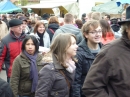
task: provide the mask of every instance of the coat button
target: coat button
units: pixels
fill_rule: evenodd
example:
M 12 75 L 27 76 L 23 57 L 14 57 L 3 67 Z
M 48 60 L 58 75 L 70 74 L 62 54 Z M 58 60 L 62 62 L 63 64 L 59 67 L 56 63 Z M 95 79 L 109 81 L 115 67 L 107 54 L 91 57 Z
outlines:
M 54 93 L 57 95 L 58 95 L 58 92 Z

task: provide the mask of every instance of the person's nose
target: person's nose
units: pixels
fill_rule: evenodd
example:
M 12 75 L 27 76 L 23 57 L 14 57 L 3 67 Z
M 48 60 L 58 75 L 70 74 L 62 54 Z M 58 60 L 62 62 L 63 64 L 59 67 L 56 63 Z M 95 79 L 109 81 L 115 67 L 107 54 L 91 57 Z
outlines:
M 32 45 L 29 45 L 29 48 L 32 48 Z

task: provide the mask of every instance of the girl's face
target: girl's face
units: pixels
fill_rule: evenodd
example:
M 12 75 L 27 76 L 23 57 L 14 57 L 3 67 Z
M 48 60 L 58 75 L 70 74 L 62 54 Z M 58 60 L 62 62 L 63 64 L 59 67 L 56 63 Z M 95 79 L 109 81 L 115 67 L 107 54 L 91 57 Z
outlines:
M 42 24 L 40 25 L 39 25 L 37 30 L 38 30 L 39 33 L 44 33 L 45 29 L 44 25 Z
M 25 46 L 25 50 L 28 54 L 33 55 L 34 55 L 35 51 L 35 46 L 32 40 L 33 39 L 29 39 L 26 43 Z
M 72 35 L 71 38 L 71 44 L 69 48 L 67 49 L 66 54 L 68 58 L 74 57 L 76 54 L 78 46 L 76 43 L 76 41 L 74 37 Z

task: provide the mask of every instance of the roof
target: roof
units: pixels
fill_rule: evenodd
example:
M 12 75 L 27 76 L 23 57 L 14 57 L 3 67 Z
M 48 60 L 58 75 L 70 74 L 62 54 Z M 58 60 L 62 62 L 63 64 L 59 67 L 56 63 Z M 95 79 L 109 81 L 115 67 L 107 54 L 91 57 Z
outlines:
M 11 0 L 6 0 L 8 1 L 4 1 L 0 3 L 0 13 L 6 13 L 11 12 L 17 10 L 18 10 L 22 9 L 16 6 L 11 2 L 9 1 Z
M 53 2 L 51 1 L 46 2 L 48 1 L 44 1 L 39 4 L 29 5 L 25 6 L 21 6 L 21 8 L 52 8 L 66 5 L 73 3 L 75 3 L 76 0 L 74 1 L 75 0 L 68 2 L 62 0 L 62 2 L 54 2 L 55 1 L 57 0 L 54 0 Z
M 103 13 L 104 12 L 108 14 L 117 14 L 122 13 L 123 9 L 122 10 L 122 6 L 119 6 L 118 8 L 116 1 L 117 0 L 113 0 L 115 1 L 112 1 L 102 4 L 92 7 L 92 11 L 100 12 Z

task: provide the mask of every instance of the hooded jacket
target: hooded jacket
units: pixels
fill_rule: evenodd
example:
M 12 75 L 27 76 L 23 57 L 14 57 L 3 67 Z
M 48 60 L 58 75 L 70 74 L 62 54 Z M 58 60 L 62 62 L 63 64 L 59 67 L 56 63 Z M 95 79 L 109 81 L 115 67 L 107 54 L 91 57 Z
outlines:
M 52 41 L 52 38 L 56 30 L 59 28 L 59 24 L 53 23 L 48 25 L 48 29 L 46 30 L 50 37 L 50 43 Z M 51 30 L 53 30 L 53 32 Z M 50 29 L 51 29 L 51 30 Z M 54 32 L 54 33 L 53 33 Z
M 73 81 L 74 77 L 74 73 L 76 72 L 70 73 L 67 71 L 66 70 L 62 65 L 60 65 L 55 56 L 53 56 L 53 60 L 51 56 L 50 57 L 44 56 L 43 61 L 44 63 L 42 64 L 46 65 L 40 70 L 39 74 L 39 78 L 37 88 L 35 95 L 35 97 L 69 97 L 69 88 L 67 82 L 65 78 L 60 72 L 59 70 L 63 70 L 64 73 L 70 84 L 71 85 Z
M 56 30 L 54 36 L 53 34 L 53 39 L 52 40 L 60 33 L 70 33 L 75 35 L 77 39 L 77 44 L 78 44 L 82 41 L 83 37 L 81 30 L 77 28 L 77 27 L 72 24 L 65 24 L 65 25 L 58 27 L 60 28 Z

